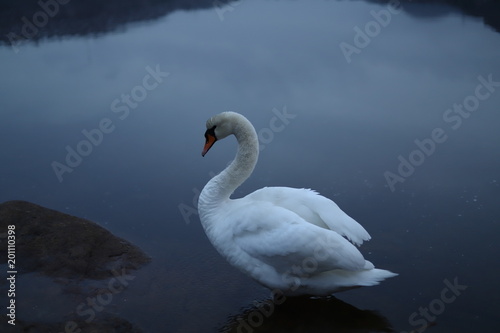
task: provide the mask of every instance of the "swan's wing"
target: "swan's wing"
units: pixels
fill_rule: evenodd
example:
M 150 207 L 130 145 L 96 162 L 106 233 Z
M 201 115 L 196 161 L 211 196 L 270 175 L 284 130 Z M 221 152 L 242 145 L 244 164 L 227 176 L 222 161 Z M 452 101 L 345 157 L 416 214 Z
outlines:
M 266 202 L 251 202 L 238 208 L 238 216 L 237 221 L 233 221 L 233 240 L 238 247 L 252 257 L 274 267 L 277 271 L 282 273 L 289 272 L 300 266 L 309 267 L 313 266 L 316 273 L 338 269 L 349 270 L 357 270 L 373 268 L 373 265 L 365 260 L 357 248 L 344 238 L 334 231 L 322 228 L 307 222 L 293 212 L 284 208 L 276 206 Z
M 299 189 L 284 187 L 265 187 L 254 192 L 246 196 L 246 198 L 257 201 L 265 201 L 284 208 L 297 214 L 308 222 L 324 228 L 330 229 L 347 238 L 358 246 L 371 238 L 367 231 L 358 223 L 344 212 L 331 200 L 310 189 Z

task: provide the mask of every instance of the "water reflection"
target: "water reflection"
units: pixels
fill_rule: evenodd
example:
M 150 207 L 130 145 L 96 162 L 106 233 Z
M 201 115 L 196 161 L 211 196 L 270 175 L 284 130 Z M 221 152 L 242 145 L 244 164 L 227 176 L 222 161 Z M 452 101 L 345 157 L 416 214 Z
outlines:
M 284 332 L 320 332 L 352 333 L 371 332 L 393 332 L 391 325 L 385 317 L 372 310 L 361 310 L 334 297 L 322 298 L 314 298 L 300 297 L 286 298 L 282 296 L 272 300 L 268 299 L 258 302 L 244 310 L 241 314 L 231 317 L 226 324 L 219 332 L 228 333 L 246 333 L 255 332 L 259 333 L 270 332 L 277 333 Z
M 225 0 L 221 1 L 205 0 L 193 1 L 187 0 L 171 1 L 167 0 L 159 1 L 149 1 L 135 0 L 124 3 L 118 0 L 102 2 L 95 0 L 90 1 L 66 0 L 39 1 L 35 0 L 14 1 L 0 1 L 0 42 L 17 49 L 20 44 L 26 41 L 37 41 L 45 38 L 69 36 L 99 35 L 125 28 L 128 24 L 158 19 L 179 10 L 213 9 L 221 21 L 224 17 L 223 13 L 235 10 L 234 0 Z M 471 16 L 482 17 L 485 24 L 493 27 L 496 31 L 500 31 L 500 23 L 498 19 L 500 4 L 494 1 L 463 1 L 441 0 L 430 1 L 426 3 L 443 4 L 440 11 L 434 6 L 422 6 L 422 4 L 412 4 L 410 0 L 404 4 L 404 10 L 411 15 L 422 18 L 446 15 L 456 10 Z M 364 0 L 368 2 L 397 4 L 401 2 L 392 0 Z
M 187 0 L 171 1 L 167 0 L 153 1 L 132 0 L 125 3 L 116 0 L 103 2 L 95 0 L 88 1 L 74 0 L 64 0 L 40 1 L 36 0 L 14 1 L 0 1 L 0 41 L 11 45 L 28 40 L 35 41 L 49 37 L 78 36 L 91 35 L 95 36 L 121 29 L 127 24 L 157 19 L 178 10 L 192 10 L 214 8 L 214 0 L 203 0 L 193 1 Z M 228 4 L 234 0 L 225 0 L 220 4 Z
M 421 18 L 430 18 L 434 17 L 445 16 L 454 12 L 461 12 L 469 16 L 479 17 L 483 18 L 484 24 L 489 25 L 497 31 L 500 31 L 500 22 L 498 18 L 498 14 L 500 11 L 500 4 L 498 1 L 490 0 L 438 0 L 415 3 L 415 1 L 409 0 L 393 1 L 395 0 L 366 0 L 364 1 L 375 3 L 399 3 L 403 4 L 404 10 L 407 13 L 413 16 Z

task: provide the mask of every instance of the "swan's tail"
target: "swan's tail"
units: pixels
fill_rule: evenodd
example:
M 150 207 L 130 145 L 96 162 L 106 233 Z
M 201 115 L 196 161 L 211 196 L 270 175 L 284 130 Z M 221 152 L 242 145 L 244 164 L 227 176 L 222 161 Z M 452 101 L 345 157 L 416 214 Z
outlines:
M 329 295 L 336 292 L 347 290 L 358 287 L 378 285 L 382 281 L 391 277 L 397 276 L 398 274 L 382 269 L 373 268 L 357 271 L 338 270 L 328 271 L 311 277 L 302 285 L 307 286 L 305 289 L 311 289 L 305 292 L 318 295 Z

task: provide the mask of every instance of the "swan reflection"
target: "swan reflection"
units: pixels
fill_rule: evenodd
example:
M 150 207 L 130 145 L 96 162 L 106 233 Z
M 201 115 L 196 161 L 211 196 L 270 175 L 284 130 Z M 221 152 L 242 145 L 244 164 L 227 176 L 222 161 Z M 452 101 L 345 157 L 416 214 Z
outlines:
M 224 326 L 218 331 L 224 333 L 256 333 L 271 332 L 275 333 L 284 332 L 292 332 L 296 333 L 305 332 L 334 332 L 338 333 L 347 332 L 351 333 L 370 332 L 393 332 L 389 321 L 383 316 L 372 310 L 361 310 L 332 296 L 319 298 L 293 297 L 272 300 L 268 299 L 257 302 L 245 309 L 240 314 L 230 317 Z

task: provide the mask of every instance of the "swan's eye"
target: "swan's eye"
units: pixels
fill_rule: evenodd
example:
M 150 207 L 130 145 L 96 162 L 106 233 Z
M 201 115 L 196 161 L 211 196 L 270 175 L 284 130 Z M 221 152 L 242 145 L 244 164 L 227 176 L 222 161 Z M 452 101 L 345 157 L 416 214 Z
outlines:
M 215 134 L 215 130 L 216 126 L 211 127 L 213 128 L 207 129 L 207 131 L 205 133 L 205 137 L 208 142 L 208 137 L 209 135 L 215 138 L 217 138 Z

